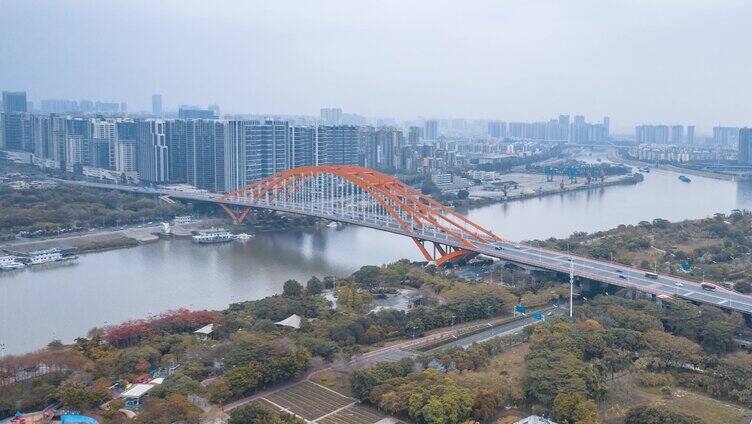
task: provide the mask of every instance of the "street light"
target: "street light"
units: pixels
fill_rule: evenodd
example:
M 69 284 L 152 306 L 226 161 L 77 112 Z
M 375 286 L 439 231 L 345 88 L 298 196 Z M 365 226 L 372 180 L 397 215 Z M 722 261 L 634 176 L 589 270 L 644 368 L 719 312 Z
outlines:
M 573 295 L 574 273 L 574 266 L 573 259 L 569 257 L 570 265 L 570 291 L 569 308 L 570 310 L 569 313 L 571 319 L 573 316 Z

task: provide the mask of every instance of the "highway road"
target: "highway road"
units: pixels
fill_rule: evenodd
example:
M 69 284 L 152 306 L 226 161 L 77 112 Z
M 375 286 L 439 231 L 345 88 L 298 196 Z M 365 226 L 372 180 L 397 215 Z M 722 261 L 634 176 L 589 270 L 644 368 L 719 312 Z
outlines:
M 725 289 L 719 286 L 713 291 L 702 289 L 699 282 L 658 273 L 657 278 L 651 278 L 646 275 L 646 271 L 614 263 L 576 256 L 556 251 L 543 249 L 525 244 L 510 242 L 498 242 L 500 243 L 480 245 L 478 251 L 485 255 L 545 269 L 568 273 L 572 270 L 575 276 L 628 288 L 657 295 L 674 296 L 744 312 L 752 314 L 752 297 Z
M 677 296 L 686 299 L 752 314 L 752 296 L 737 293 L 718 286 L 714 291 L 702 290 L 700 282 L 662 274 L 652 279 L 646 276 L 646 271 L 618 264 L 587 258 L 510 241 L 488 243 L 479 237 L 470 241 L 475 247 L 470 250 L 489 256 L 526 265 L 569 274 L 571 268 L 575 276 L 661 296 Z M 391 216 L 364 214 L 356 210 L 337 208 L 330 202 L 295 203 L 287 200 L 276 200 L 267 204 L 263 198 L 256 202 L 249 198 L 221 199 L 221 194 L 205 192 L 176 191 L 132 186 L 66 181 L 59 182 L 78 184 L 91 187 L 110 189 L 189 200 L 219 203 L 244 207 L 251 207 L 304 215 L 367 227 L 454 247 L 460 249 L 469 249 L 466 244 L 441 230 L 424 226 L 405 229 Z
M 451 349 L 457 347 L 466 348 L 476 343 L 480 343 L 494 338 L 501 337 L 517 333 L 529 326 L 542 322 L 531 317 L 532 313 L 525 317 L 505 324 L 500 325 L 478 333 L 464 337 L 459 338 L 454 341 L 447 343 L 427 351 L 424 353 L 434 353 Z M 563 315 L 568 308 L 553 308 L 540 311 L 545 319 Z

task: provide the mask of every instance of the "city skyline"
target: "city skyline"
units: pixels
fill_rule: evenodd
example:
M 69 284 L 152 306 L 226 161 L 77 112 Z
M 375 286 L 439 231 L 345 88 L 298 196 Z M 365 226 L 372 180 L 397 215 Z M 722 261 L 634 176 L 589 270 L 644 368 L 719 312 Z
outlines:
M 130 2 L 127 8 L 81 1 L 64 2 L 0 2 L 0 54 L 15 60 L 0 63 L 0 89 L 29 92 L 29 99 L 56 98 L 114 99 L 129 104 L 132 111 L 151 110 L 151 94 L 162 93 L 166 110 L 184 104 L 221 104 L 225 113 L 291 114 L 316 115 L 325 104 L 367 116 L 399 119 L 445 117 L 531 121 L 564 113 L 614 117 L 613 133 L 631 133 L 635 125 L 654 122 L 695 125 L 702 130 L 716 125 L 743 126 L 747 121 L 743 100 L 752 96 L 752 86 L 741 84 L 752 59 L 740 52 L 751 31 L 744 25 L 752 11 L 746 2 L 667 2 L 647 8 L 631 2 L 615 2 L 606 7 L 586 0 L 564 5 L 553 3 L 539 5 L 479 2 L 470 6 L 441 3 L 354 5 L 343 2 L 304 4 L 273 2 L 203 4 Z M 207 30 L 196 30 L 195 20 L 203 20 Z M 436 30 L 443 22 L 451 31 Z M 108 56 L 107 62 L 89 59 Z M 86 7 L 86 15 L 75 12 Z

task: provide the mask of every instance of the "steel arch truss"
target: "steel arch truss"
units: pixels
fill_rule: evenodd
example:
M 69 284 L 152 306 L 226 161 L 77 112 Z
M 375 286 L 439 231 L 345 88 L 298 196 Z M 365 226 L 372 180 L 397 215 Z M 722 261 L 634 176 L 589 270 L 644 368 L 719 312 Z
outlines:
M 276 174 L 238 190 L 224 194 L 221 198 L 225 210 L 236 223 L 243 222 L 251 208 L 269 209 L 295 213 L 366 226 L 412 237 L 425 259 L 440 265 L 472 256 L 477 243 L 486 243 L 500 241 L 499 237 L 403 182 L 382 173 L 366 168 L 347 165 L 313 166 L 296 168 Z M 243 207 L 241 211 L 231 209 L 231 205 Z M 425 243 L 433 243 L 433 251 L 427 248 Z

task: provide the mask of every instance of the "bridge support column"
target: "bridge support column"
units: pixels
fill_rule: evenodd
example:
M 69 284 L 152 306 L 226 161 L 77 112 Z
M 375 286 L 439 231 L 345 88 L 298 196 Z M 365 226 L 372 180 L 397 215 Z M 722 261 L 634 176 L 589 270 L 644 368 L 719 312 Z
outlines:
M 240 208 L 240 210 L 233 210 L 227 205 L 220 203 L 220 205 L 228 215 L 232 219 L 234 224 L 237 225 L 242 224 L 252 209 L 250 207 Z
M 417 238 L 412 238 L 421 252 L 428 262 L 435 262 L 436 266 L 441 266 L 447 263 L 452 263 L 471 258 L 477 255 L 479 253 L 471 251 L 441 244 L 433 242 L 433 256 L 428 250 L 424 244 L 426 242 Z

